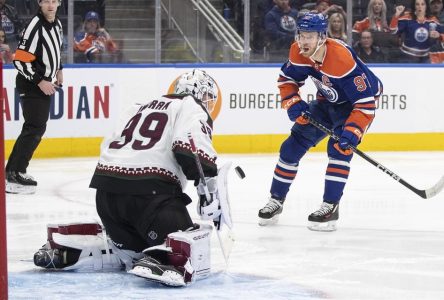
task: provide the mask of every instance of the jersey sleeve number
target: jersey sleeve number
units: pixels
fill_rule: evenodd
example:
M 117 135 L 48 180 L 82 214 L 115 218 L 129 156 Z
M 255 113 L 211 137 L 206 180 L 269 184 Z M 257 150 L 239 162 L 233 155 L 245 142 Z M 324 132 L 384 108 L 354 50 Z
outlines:
M 111 142 L 109 146 L 110 149 L 120 149 L 131 142 L 132 149 L 137 150 L 146 150 L 152 148 L 161 138 L 165 128 L 168 121 L 168 114 L 158 112 L 154 112 L 147 115 L 143 120 L 138 130 L 139 135 L 143 138 L 141 140 L 134 138 L 134 133 L 142 117 L 142 113 L 138 113 L 129 120 L 121 134 L 121 137 L 124 138 L 123 143 L 121 139 Z
M 362 76 L 356 76 L 354 79 L 354 83 L 357 88 L 358 91 L 361 92 L 365 91 L 367 89 L 366 78 L 365 74 L 360 75 Z

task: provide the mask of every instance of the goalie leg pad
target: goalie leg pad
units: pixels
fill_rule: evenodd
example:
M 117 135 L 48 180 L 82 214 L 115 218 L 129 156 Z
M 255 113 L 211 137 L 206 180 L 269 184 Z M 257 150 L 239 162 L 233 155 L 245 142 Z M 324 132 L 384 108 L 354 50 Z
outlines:
M 135 263 L 134 268 L 128 272 L 138 276 L 143 277 L 151 281 L 159 282 L 166 285 L 173 286 L 181 286 L 188 285 L 196 281 L 207 277 L 210 273 L 211 262 L 210 259 L 210 245 L 212 226 L 200 224 L 198 229 L 194 228 L 190 230 L 170 233 L 167 238 L 165 244 L 149 248 L 143 251 L 148 256 Z M 168 252 L 166 262 L 160 262 L 149 255 L 150 251 L 157 251 L 159 250 Z
M 175 232 L 168 235 L 166 242 L 166 246 L 171 248 L 172 252 L 168 254 L 169 263 L 177 268 L 184 271 L 187 274 L 191 273 L 191 278 L 185 278 L 187 282 L 202 279 L 206 277 L 210 274 L 211 261 L 210 260 L 210 245 L 212 226 L 204 224 L 200 224 L 198 229 Z
M 44 247 L 34 254 L 34 263 L 38 266 L 53 269 L 88 271 L 107 270 L 119 270 L 123 268 L 123 263 L 117 254 L 113 252 L 112 247 L 108 244 L 108 240 L 101 226 L 97 223 L 77 223 L 75 224 L 51 224 L 47 226 L 48 240 Z

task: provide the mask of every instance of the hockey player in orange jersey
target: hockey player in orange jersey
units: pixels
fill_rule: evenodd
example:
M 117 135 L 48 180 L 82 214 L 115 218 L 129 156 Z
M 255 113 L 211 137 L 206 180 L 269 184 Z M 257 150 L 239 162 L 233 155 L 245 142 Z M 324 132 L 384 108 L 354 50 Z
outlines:
M 288 61 L 282 65 L 278 81 L 278 85 L 282 99 L 282 107 L 287 111 L 289 119 L 293 124 L 290 136 L 281 144 L 279 159 L 274 170 L 269 201 L 259 212 L 259 225 L 275 224 L 283 210 L 283 205 L 290 187 L 297 174 L 300 160 L 310 148 L 318 144 L 327 135 L 304 120 L 303 114 L 309 114 L 315 119 L 333 130 L 340 138 L 339 142 L 329 139 L 327 149 L 329 160 L 326 170 L 323 201 L 320 209 L 309 215 L 309 229 L 331 231 L 336 229 L 334 222 L 339 218 L 339 204 L 350 170 L 350 164 L 353 154 L 349 147 L 358 145 L 374 118 L 375 102 L 382 90 L 382 83 L 357 56 L 353 50 L 341 41 L 325 37 L 328 23 L 324 15 L 309 12 L 300 17 L 297 22 L 296 42 L 292 44 Z M 309 103 L 300 98 L 300 90 L 309 76 L 317 88 L 316 99 Z

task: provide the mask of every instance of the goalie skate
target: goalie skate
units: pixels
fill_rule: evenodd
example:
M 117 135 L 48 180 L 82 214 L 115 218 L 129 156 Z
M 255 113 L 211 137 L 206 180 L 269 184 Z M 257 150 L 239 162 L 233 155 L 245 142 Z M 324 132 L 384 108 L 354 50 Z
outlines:
M 259 225 L 263 226 L 272 225 L 276 224 L 277 223 L 279 219 L 279 215 L 282 213 L 283 209 L 283 203 L 280 201 L 276 199 L 270 197 L 270 198 L 267 204 L 261 209 L 260 209 L 258 214 L 259 220 Z
M 321 208 L 309 215 L 308 220 L 309 222 L 308 229 L 314 231 L 323 231 L 327 232 L 336 231 L 337 227 L 336 226 L 336 222 L 339 217 L 339 203 L 331 204 L 326 202 L 322 202 Z
M 186 285 L 183 274 L 178 270 L 174 267 L 170 265 L 163 265 L 158 261 L 151 257 L 146 256 L 135 263 L 133 269 L 127 272 L 146 279 L 150 281 L 158 282 L 164 285 L 175 287 L 185 286 Z

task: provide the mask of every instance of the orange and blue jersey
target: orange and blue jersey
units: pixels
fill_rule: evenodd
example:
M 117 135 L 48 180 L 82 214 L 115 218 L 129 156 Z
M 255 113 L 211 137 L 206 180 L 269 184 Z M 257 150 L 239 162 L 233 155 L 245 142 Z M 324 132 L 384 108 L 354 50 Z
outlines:
M 289 59 L 282 67 L 278 82 L 283 106 L 288 102 L 295 98 L 300 98 L 299 88 L 304 84 L 306 79 L 310 77 L 317 88 L 317 92 L 316 96 L 318 101 L 322 101 L 331 105 L 340 105 L 346 102 L 352 105 L 352 110 L 347 120 L 344 125 L 344 128 L 351 131 L 357 135 L 362 135 L 373 120 L 376 107 L 375 101 L 382 92 L 382 83 L 375 75 L 357 56 L 353 49 L 344 43 L 338 40 L 328 38 L 325 43 L 326 49 L 322 62 L 316 62 L 309 58 L 305 57 L 300 54 L 300 49 L 297 43 L 293 43 L 290 50 Z
M 411 14 L 407 14 L 400 17 L 393 16 L 390 25 L 392 33 L 400 35 L 404 34 L 404 39 L 401 47 L 401 51 L 409 55 L 417 57 L 424 57 L 428 56 L 430 48 L 437 40 L 429 38 L 431 30 L 435 30 L 441 33 L 444 33 L 444 28 L 434 16 L 428 17 L 423 20 L 414 20 Z
M 361 33 L 365 30 L 372 30 L 380 32 L 388 32 L 389 29 L 387 25 L 384 26 L 384 25 L 380 18 L 375 19 L 375 28 L 370 28 L 371 22 L 370 24 L 370 19 L 367 17 L 362 20 L 356 21 L 354 25 L 353 26 L 353 32 L 360 33 Z

